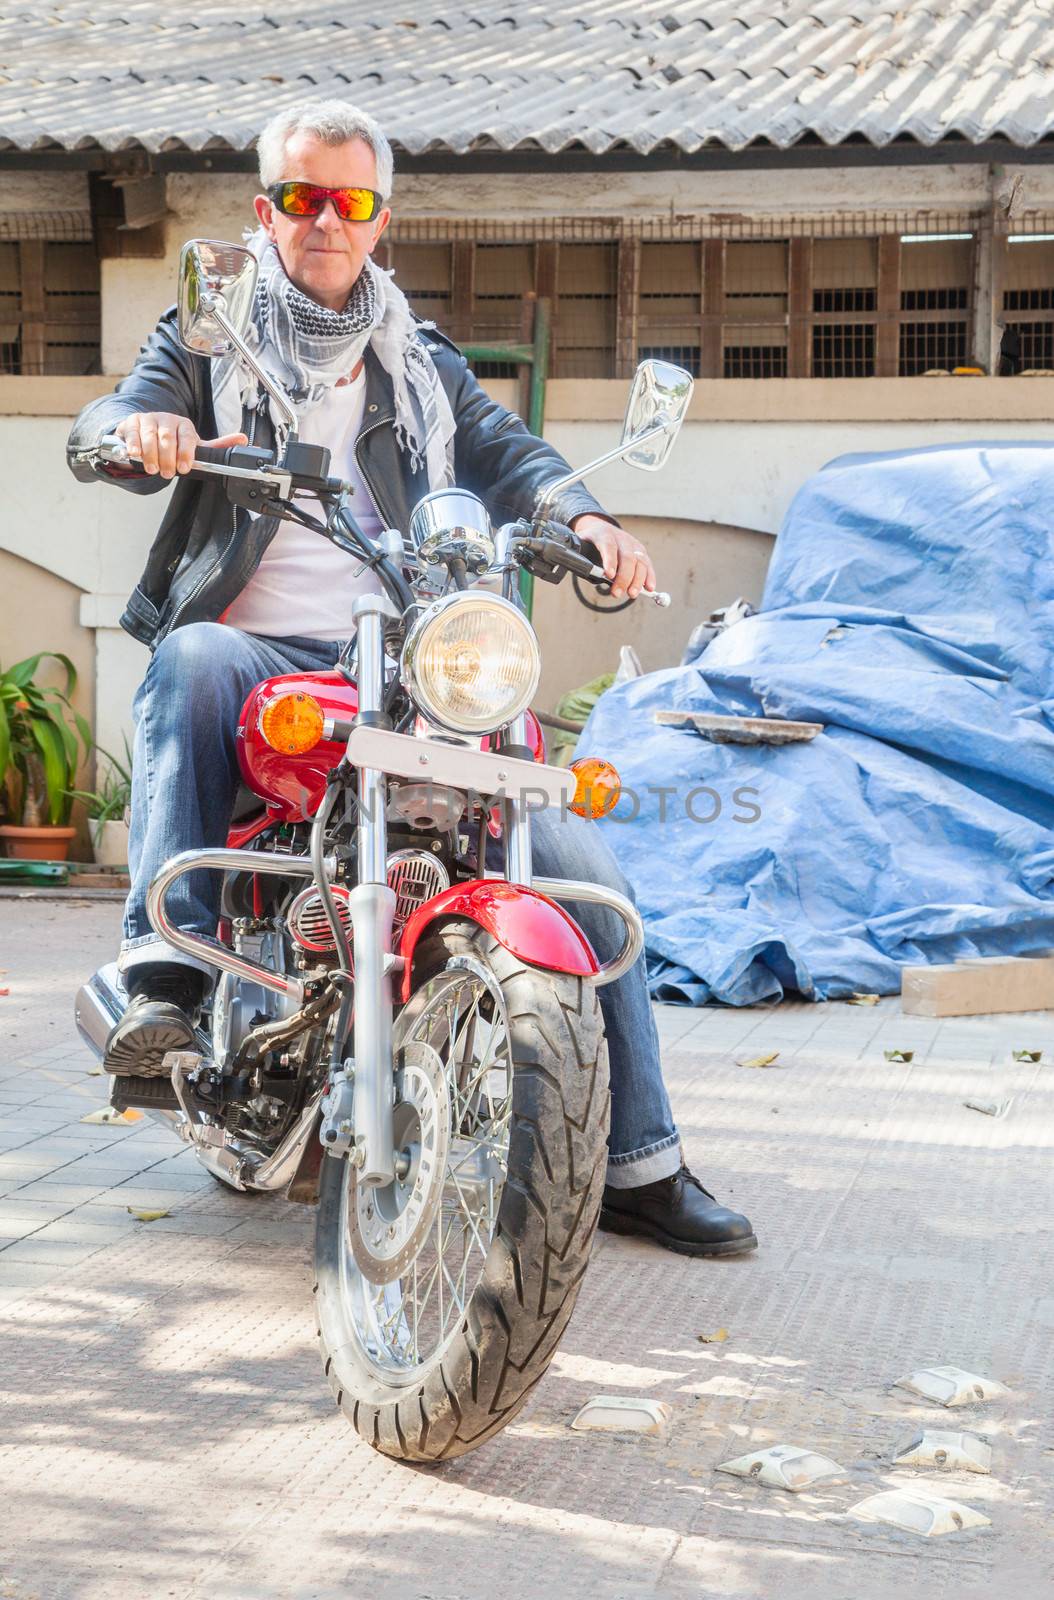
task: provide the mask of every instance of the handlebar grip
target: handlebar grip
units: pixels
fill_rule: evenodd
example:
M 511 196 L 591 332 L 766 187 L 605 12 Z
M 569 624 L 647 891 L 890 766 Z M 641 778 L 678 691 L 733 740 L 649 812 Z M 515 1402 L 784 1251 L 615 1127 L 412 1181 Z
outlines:
M 230 465 L 231 452 L 236 446 L 220 447 L 207 446 L 199 444 L 195 449 L 194 458 L 196 463 L 210 465 L 225 466 Z

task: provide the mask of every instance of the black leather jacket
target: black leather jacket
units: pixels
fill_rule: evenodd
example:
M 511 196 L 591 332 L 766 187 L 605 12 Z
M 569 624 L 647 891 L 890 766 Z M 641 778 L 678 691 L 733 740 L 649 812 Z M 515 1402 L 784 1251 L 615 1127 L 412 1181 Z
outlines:
M 216 620 L 242 590 L 259 563 L 267 542 L 252 538 L 248 516 L 229 505 L 222 478 L 177 478 L 143 573 L 121 618 L 122 627 L 152 648 L 173 628 L 192 622 Z M 531 514 L 538 490 L 569 469 L 553 447 L 530 434 L 519 418 L 486 396 L 457 347 L 432 328 L 418 331 L 445 387 L 456 422 L 455 469 L 457 483 L 481 496 L 495 525 Z M 99 481 L 91 469 L 72 460 L 72 452 L 92 445 L 130 414 L 165 411 L 191 418 L 203 440 L 216 436 L 208 358 L 190 353 L 178 341 L 174 307 L 165 313 L 142 349 L 134 367 L 113 393 L 88 404 L 74 421 L 66 450 L 71 468 L 80 481 Z M 364 423 L 355 448 L 358 465 L 384 524 L 406 531 L 412 507 L 428 487 L 423 467 L 415 474 L 395 435 L 393 394 L 389 377 L 367 346 Z M 587 511 L 605 515 L 593 497 L 578 484 L 561 495 L 550 513 L 565 523 Z M 270 448 L 274 438 L 266 410 L 245 413 L 242 426 L 251 443 Z M 171 486 L 157 476 L 135 480 L 113 480 L 132 493 L 155 493 Z

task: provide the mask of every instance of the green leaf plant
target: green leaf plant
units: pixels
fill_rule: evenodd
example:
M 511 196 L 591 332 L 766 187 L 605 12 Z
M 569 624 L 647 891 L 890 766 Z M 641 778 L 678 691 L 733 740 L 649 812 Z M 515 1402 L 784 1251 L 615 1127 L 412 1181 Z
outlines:
M 103 774 L 100 786 L 96 791 L 70 790 L 73 798 L 83 802 L 89 819 L 99 824 L 122 820 L 131 800 L 131 768 L 132 756 L 126 735 L 124 741 L 124 761 L 120 760 L 100 746 L 96 746 L 97 755 L 109 765 Z
M 62 653 L 44 651 L 0 671 L 0 799 L 9 820 L 26 827 L 67 826 L 76 792 L 73 787 L 82 749 L 85 756 L 93 745 L 87 721 L 73 708 L 70 698 L 76 688 L 77 676 L 72 662 Z M 56 660 L 65 672 L 65 686 L 61 689 L 36 681 L 41 662 Z

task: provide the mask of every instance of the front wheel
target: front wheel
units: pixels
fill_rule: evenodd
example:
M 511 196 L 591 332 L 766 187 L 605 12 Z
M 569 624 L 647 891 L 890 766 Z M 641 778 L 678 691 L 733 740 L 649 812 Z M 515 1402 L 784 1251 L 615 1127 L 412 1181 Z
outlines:
M 585 980 L 526 966 L 474 923 L 450 923 L 420 944 L 415 965 L 424 976 L 396 1020 L 396 1143 L 401 1155 L 396 1182 L 384 1189 L 360 1189 L 350 1163 L 330 1158 L 323 1161 L 316 1238 L 316 1300 L 323 1362 L 336 1401 L 363 1438 L 388 1456 L 417 1461 L 449 1460 L 482 1444 L 512 1420 L 547 1369 L 572 1312 L 588 1259 L 604 1182 L 609 1111 L 607 1051 L 596 988 Z

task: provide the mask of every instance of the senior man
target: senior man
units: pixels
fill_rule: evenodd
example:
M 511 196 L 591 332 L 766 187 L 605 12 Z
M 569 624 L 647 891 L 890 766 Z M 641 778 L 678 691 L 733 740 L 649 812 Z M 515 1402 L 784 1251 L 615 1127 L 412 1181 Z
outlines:
M 121 486 L 147 493 L 179 480 L 122 622 L 154 652 L 136 697 L 129 891 L 120 961 L 131 1003 L 109 1038 L 104 1065 L 113 1073 L 155 1074 L 166 1050 L 191 1041 L 207 974 L 153 933 L 144 910 L 147 887 L 162 863 L 179 850 L 224 844 L 238 780 L 234 733 L 244 696 L 263 677 L 332 667 L 347 637 L 353 600 L 377 581 L 325 541 L 294 523 L 268 524 L 228 505 L 221 481 L 187 478 L 197 444 L 272 443 L 267 398 L 233 361 L 212 362 L 181 347 L 171 309 L 150 335 L 128 379 L 80 413 L 70 436 L 71 452 L 116 432 L 147 473 Z M 450 479 L 479 493 L 495 522 L 531 515 L 538 490 L 568 470 L 562 458 L 483 392 L 457 348 L 433 328 L 419 325 L 394 281 L 371 258 L 391 215 L 392 151 L 376 122 L 342 101 L 304 103 L 272 118 L 259 139 L 261 189 L 255 201 L 259 282 L 249 337 L 261 362 L 281 381 L 299 410 L 301 439 L 330 448 L 333 472 L 352 483 L 355 519 L 370 538 L 387 526 L 404 528 L 417 497 Z M 601 1227 L 647 1236 L 692 1255 L 732 1254 L 757 1244 L 748 1219 L 720 1205 L 686 1167 L 664 1085 L 642 958 L 625 977 L 601 990 L 611 1069 L 612 1117 Z M 533 824 L 534 865 L 544 875 L 604 882 L 628 894 L 629 886 L 593 824 L 542 812 Z M 635 596 L 655 583 L 648 554 L 579 485 L 563 493 L 553 512 L 598 548 L 615 595 Z M 216 875 L 182 878 L 167 902 L 179 926 L 211 935 L 218 915 Z M 610 955 L 617 940 L 612 913 L 586 905 L 579 920 L 599 952 Z

